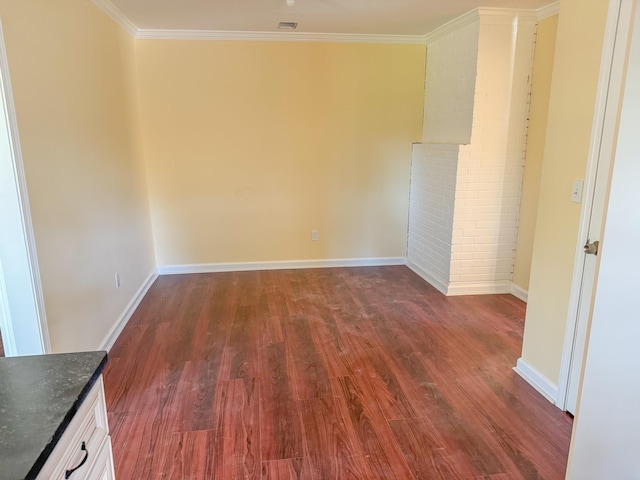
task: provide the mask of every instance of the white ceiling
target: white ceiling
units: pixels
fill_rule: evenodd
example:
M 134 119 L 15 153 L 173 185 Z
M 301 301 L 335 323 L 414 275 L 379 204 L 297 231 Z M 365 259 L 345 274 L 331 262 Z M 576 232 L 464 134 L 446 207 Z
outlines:
M 488 7 L 536 9 L 549 4 L 551 0 L 295 0 L 295 5 L 287 7 L 286 0 L 111 0 L 112 4 L 116 7 L 139 29 L 232 31 L 251 32 L 275 32 L 278 22 L 299 22 L 297 32 L 391 35 L 423 35 L 451 20 L 477 7 Z

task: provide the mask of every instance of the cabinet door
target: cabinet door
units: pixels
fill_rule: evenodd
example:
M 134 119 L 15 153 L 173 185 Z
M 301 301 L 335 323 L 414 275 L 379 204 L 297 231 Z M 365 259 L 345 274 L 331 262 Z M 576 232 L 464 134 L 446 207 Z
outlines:
M 83 480 L 93 464 L 104 442 L 109 439 L 107 418 L 102 378 L 100 377 L 72 420 L 37 477 L 38 480 Z
M 115 476 L 111 446 L 110 437 L 107 437 L 98 454 L 94 464 L 86 478 L 88 480 L 115 480 Z

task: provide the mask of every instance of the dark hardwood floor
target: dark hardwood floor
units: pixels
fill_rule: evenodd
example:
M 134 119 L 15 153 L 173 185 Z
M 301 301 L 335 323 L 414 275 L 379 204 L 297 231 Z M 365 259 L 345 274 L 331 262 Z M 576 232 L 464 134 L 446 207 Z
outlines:
M 525 305 L 510 295 L 463 297 L 444 297 L 405 267 L 384 267 L 226 273 L 159 277 L 112 349 L 104 376 L 117 479 L 424 479 L 563 479 L 573 421 L 545 400 L 511 370 L 520 353 Z

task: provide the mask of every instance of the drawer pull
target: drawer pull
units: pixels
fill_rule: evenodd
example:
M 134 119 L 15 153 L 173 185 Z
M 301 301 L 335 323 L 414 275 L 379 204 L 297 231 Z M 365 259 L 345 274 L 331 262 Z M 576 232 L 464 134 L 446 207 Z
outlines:
M 66 471 L 65 474 L 65 479 L 69 479 L 71 475 L 85 464 L 88 458 L 89 453 L 86 447 L 86 445 L 84 441 L 83 441 L 81 445 L 81 451 L 85 451 L 85 455 L 81 462 L 75 467 Z

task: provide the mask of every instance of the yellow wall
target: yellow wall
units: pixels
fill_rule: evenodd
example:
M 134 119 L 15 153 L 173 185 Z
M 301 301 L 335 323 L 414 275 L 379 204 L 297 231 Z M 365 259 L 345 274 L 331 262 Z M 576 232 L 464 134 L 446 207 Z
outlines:
M 421 140 L 425 47 L 408 45 L 144 40 L 138 42 L 138 69 L 144 143 L 157 263 L 163 265 L 368 257 L 405 257 L 411 142 Z M 311 242 L 311 229 L 319 230 L 320 241 Z
M 554 58 L 558 19 L 557 15 L 542 20 L 538 23 L 532 79 L 532 87 L 526 155 L 522 189 L 517 243 L 513 277 L 513 283 L 528 292 L 535 229 L 546 134 L 547 122 Z
M 0 0 L 0 15 L 3 24 L 20 133 L 51 341 L 54 351 L 96 349 L 144 280 L 154 267 L 153 252 L 143 165 L 137 142 L 133 82 L 134 40 L 90 2 L 73 0 L 46 2 L 35 0 Z M 116 271 L 120 272 L 123 286 L 116 291 L 114 277 Z
M 547 131 L 537 216 L 522 358 L 554 383 L 558 380 L 578 233 L 580 205 L 571 202 L 572 181 L 584 178 L 588 155 L 607 8 L 607 2 L 599 0 L 561 0 L 554 67 L 549 108 Z

